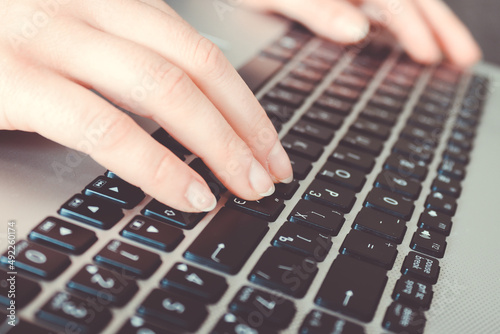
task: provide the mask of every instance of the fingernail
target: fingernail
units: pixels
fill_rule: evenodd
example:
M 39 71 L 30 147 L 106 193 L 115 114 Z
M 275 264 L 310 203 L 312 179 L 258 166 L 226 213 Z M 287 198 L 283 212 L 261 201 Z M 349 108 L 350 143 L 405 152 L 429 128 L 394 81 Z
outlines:
M 191 206 L 198 210 L 205 212 L 208 212 L 214 209 L 217 203 L 215 196 L 203 185 L 197 181 L 193 181 L 189 186 L 185 195 Z
M 350 43 L 357 42 L 361 40 L 366 37 L 369 31 L 370 27 L 369 23 L 366 19 L 360 20 L 352 20 L 348 18 L 344 17 L 339 17 L 334 20 L 332 25 L 333 33 L 336 37 L 335 39 L 341 42 Z
M 269 176 L 267 172 L 255 158 L 254 158 L 251 166 L 249 175 L 250 183 L 252 187 L 259 195 L 264 197 L 270 195 L 275 192 L 274 184 Z
M 282 183 L 290 183 L 293 179 L 293 172 L 288 155 L 282 146 L 280 141 L 276 141 L 268 156 L 269 169 L 274 178 L 278 181 Z

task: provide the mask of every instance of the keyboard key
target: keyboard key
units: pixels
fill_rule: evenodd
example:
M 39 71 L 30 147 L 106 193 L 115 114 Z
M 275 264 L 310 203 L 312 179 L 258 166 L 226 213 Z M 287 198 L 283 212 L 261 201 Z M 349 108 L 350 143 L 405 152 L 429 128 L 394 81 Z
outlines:
M 132 279 L 120 273 L 102 268 L 92 264 L 88 264 L 81 269 L 67 284 L 68 288 L 81 293 L 92 296 L 100 301 L 102 300 L 117 306 L 122 306 L 131 299 L 138 289 L 137 283 Z
M 128 320 L 125 324 L 116 334 L 143 334 L 141 333 L 148 334 L 175 334 L 174 332 L 168 331 L 166 329 L 153 324 L 141 317 L 135 315 Z
M 265 98 L 273 100 L 279 102 L 283 103 L 292 107 L 299 107 L 304 101 L 307 96 L 302 94 L 293 92 L 279 88 L 274 88 L 266 94 Z
M 340 85 L 334 83 L 329 86 L 325 91 L 325 93 L 332 96 L 348 102 L 356 102 L 359 98 L 361 94 L 359 90 Z
M 290 222 L 285 222 L 280 228 L 276 234 L 272 242 L 274 246 L 289 250 L 304 256 L 314 257 L 315 261 L 323 261 L 327 255 L 332 245 L 331 238 L 329 235 L 325 235 L 318 231 L 305 226 Z
M 369 136 L 365 136 L 357 133 L 353 131 L 349 131 L 343 138 L 341 141 L 341 144 L 352 147 L 358 150 L 366 152 L 374 156 L 378 156 L 382 150 L 384 143 L 380 140 Z
M 404 106 L 404 102 L 400 101 L 400 100 L 387 95 L 381 95 L 375 94 L 368 102 L 369 105 L 384 109 L 392 112 L 397 113 L 401 112 Z
M 172 208 L 166 205 L 161 203 L 154 198 L 152 201 L 148 203 L 144 209 L 140 212 L 144 215 L 173 225 L 185 229 L 191 229 L 204 217 L 206 213 L 189 213 L 180 211 Z
M 44 220 L 34 229 L 29 233 L 29 239 L 38 242 L 75 254 L 81 254 L 97 241 L 96 234 L 92 231 L 53 217 L 49 217 Z
M 66 292 L 58 292 L 38 311 L 36 315 L 39 319 L 47 322 L 64 330 L 72 329 L 70 330 L 77 333 L 97 333 L 106 326 L 111 319 L 111 314 L 110 310 L 100 305 L 99 312 L 96 312 L 94 302 L 82 299 L 78 297 L 71 295 Z
M 464 165 L 449 159 L 444 159 L 438 168 L 438 173 L 447 176 L 451 177 L 458 180 L 462 180 L 464 179 L 466 174 L 465 167 Z
M 257 218 L 229 208 L 223 208 L 217 214 L 208 224 L 195 241 L 192 243 L 184 254 L 186 259 L 232 274 L 236 274 L 254 250 L 269 229 L 266 222 Z
M 263 319 L 264 324 L 274 328 L 287 328 L 296 312 L 293 302 L 280 296 L 262 291 L 249 286 L 244 286 L 239 291 L 228 306 L 229 310 L 234 314 L 245 319 L 257 313 L 260 314 Z
M 434 148 L 430 145 L 422 143 L 418 143 L 404 139 L 405 138 L 400 138 L 394 145 L 391 152 L 399 153 L 413 160 L 418 160 L 423 161 L 426 163 L 430 163 L 433 157 Z
M 374 158 L 372 155 L 364 153 L 352 148 L 343 145 L 339 145 L 328 159 L 347 166 L 356 168 L 368 174 L 372 169 L 375 163 Z
M 407 304 L 417 308 L 429 309 L 433 294 L 432 285 L 419 281 L 407 276 L 404 276 L 398 280 L 394 289 L 392 296 L 394 300 Z
M 359 90 L 364 90 L 367 84 L 367 80 L 357 76 L 348 74 L 346 73 L 341 73 L 335 80 L 334 82 L 339 85 L 348 87 Z
M 388 270 L 392 268 L 397 255 L 396 245 L 386 240 L 364 232 L 356 230 L 351 230 L 344 240 L 340 248 L 339 252 L 343 254 L 350 255 L 360 259 L 380 266 Z
M 281 124 L 287 122 L 295 114 L 295 109 L 287 105 L 266 99 L 262 99 L 260 102 L 263 108 L 271 119 L 275 119 Z
M 323 110 L 316 107 L 312 107 L 304 114 L 303 118 L 308 120 L 314 122 L 321 124 L 326 127 L 333 129 L 339 129 L 342 124 L 345 117 Z
M 308 95 L 314 90 L 315 86 L 315 85 L 309 82 L 303 81 L 299 79 L 295 78 L 291 76 L 288 76 L 281 80 L 278 84 L 280 87 L 290 91 L 295 91 L 303 94 Z
M 162 287 L 175 290 L 179 294 L 188 296 L 198 300 L 212 303 L 217 301 L 224 293 L 228 286 L 226 281 L 223 277 L 192 266 L 185 263 L 177 262 L 161 281 Z
M 351 190 L 335 185 L 331 183 L 316 179 L 309 186 L 303 196 L 304 199 L 331 207 L 345 213 L 350 211 L 356 199 L 355 192 Z
M 249 280 L 254 283 L 271 289 L 280 291 L 288 295 L 299 298 L 304 296 L 317 272 L 317 267 L 316 262 L 312 259 L 301 256 L 276 247 L 271 247 L 266 250 L 250 274 Z
M 419 334 L 424 332 L 426 320 L 423 310 L 406 306 L 402 304 L 397 302 L 393 302 L 389 307 L 386 312 L 383 322 L 382 326 L 386 329 L 396 333 Z
M 320 143 L 325 145 L 329 143 L 332 139 L 334 134 L 333 130 L 326 127 L 309 122 L 305 120 L 300 120 L 292 127 L 291 131 L 297 135 Z
M 389 136 L 391 132 L 391 128 L 385 125 L 378 123 L 362 118 L 358 118 L 351 126 L 351 130 L 358 131 L 366 135 L 372 136 L 384 140 L 386 140 Z
M 460 196 L 462 188 L 459 181 L 453 179 L 445 175 L 439 174 L 434 180 L 430 188 L 434 191 L 457 198 Z
M 367 263 L 361 261 L 345 255 L 339 255 L 334 261 L 324 280 L 322 285 L 315 299 L 315 303 L 320 306 L 345 314 L 364 321 L 369 321 L 372 319 L 387 281 L 386 271 L 380 267 Z
M 463 165 L 465 165 L 469 163 L 469 152 L 460 148 L 460 147 L 452 145 L 448 145 L 446 149 L 443 153 L 443 158 L 446 159 L 455 161 Z
M 373 188 L 367 196 L 364 205 L 366 207 L 370 207 L 395 216 L 403 219 L 407 221 L 411 218 L 414 208 L 412 201 L 394 193 L 378 188 Z
M 340 99 L 326 95 L 321 95 L 315 103 L 315 107 L 316 106 L 325 110 L 336 113 L 342 115 L 348 115 L 352 108 L 353 104 L 349 102 L 344 101 Z
M 198 328 L 208 315 L 206 307 L 201 303 L 193 299 L 158 289 L 154 289 L 142 303 L 137 310 L 137 314 L 153 319 L 160 324 L 164 324 L 168 328 L 173 325 L 189 331 L 194 331 Z
M 415 200 L 417 199 L 421 191 L 422 187 L 420 183 L 413 180 L 409 178 L 403 178 L 397 173 L 393 171 L 387 170 L 383 170 L 378 176 L 374 183 L 375 186 L 381 188 L 397 193 L 405 197 Z
M 367 208 L 362 208 L 356 217 L 352 226 L 354 229 L 370 233 L 396 243 L 401 243 L 407 229 L 405 221 L 391 215 L 382 212 Z
M 301 80 L 307 81 L 315 84 L 319 82 L 323 79 L 324 75 L 324 73 L 304 64 L 299 64 L 298 66 L 293 69 L 290 73 L 292 76 L 297 78 Z
M 314 203 L 314 202 L 304 200 L 300 200 L 290 214 L 289 219 L 292 222 L 309 226 L 329 235 L 337 235 L 339 232 L 345 220 L 342 214 L 326 206 Z
M 145 194 L 141 189 L 130 184 L 120 179 L 114 179 L 103 176 L 99 176 L 87 185 L 83 193 L 88 196 L 96 196 L 102 199 L 113 202 L 115 204 L 126 209 L 131 209 L 141 202 L 145 198 Z
M 66 255 L 46 247 L 34 243 L 30 243 L 24 240 L 21 240 L 15 244 L 15 258 L 12 260 L 12 251 L 6 251 L 0 259 L 0 262 L 7 267 L 11 271 L 18 269 L 47 280 L 53 279 L 66 269 L 71 263 L 70 258 Z
M 15 274 L 10 274 L 4 269 L 0 269 L 0 304 L 6 307 L 11 307 L 11 299 L 16 303 L 14 305 L 16 309 L 20 309 L 27 305 L 28 303 L 38 295 L 41 290 L 40 285 L 36 282 L 22 276 Z
M 278 334 L 278 330 L 273 329 L 263 324 L 258 323 L 258 326 L 250 327 L 247 321 L 243 320 L 239 317 L 232 313 L 226 313 L 219 321 L 216 326 L 212 329 L 211 334 L 269 334 Z
M 248 214 L 250 214 L 267 221 L 272 222 L 276 220 L 279 215 L 285 207 L 284 200 L 274 196 L 268 196 L 256 201 L 247 201 L 234 196 L 233 196 L 227 201 L 227 206 L 232 207 Z
M 281 141 L 284 148 L 291 153 L 296 154 L 312 161 L 316 161 L 320 157 L 323 152 L 323 145 L 319 144 L 295 135 L 287 134 Z
M 425 162 L 420 160 L 415 160 L 415 157 L 412 157 L 412 159 L 405 157 L 396 153 L 394 153 L 389 156 L 385 162 L 384 167 L 385 169 L 389 169 L 397 172 L 403 177 L 410 177 L 422 181 L 424 180 L 426 176 L 428 171 L 427 166 Z
M 437 232 L 431 231 L 425 229 L 419 228 L 414 234 L 410 244 L 410 247 L 415 250 L 434 257 L 441 258 L 443 257 L 447 245 L 445 236 Z
M 438 211 L 443 213 L 449 216 L 453 216 L 455 214 L 457 207 L 456 201 L 453 197 L 445 195 L 439 192 L 434 191 L 427 197 L 425 205 L 426 208 Z
M 191 152 L 176 140 L 162 128 L 160 128 L 151 134 L 151 135 L 153 139 L 154 139 L 177 155 L 182 157 L 182 156 L 191 154 Z
M 171 251 L 183 240 L 184 236 L 183 232 L 175 227 L 141 216 L 135 216 L 122 230 L 120 233 L 123 237 L 136 241 L 145 245 L 153 247 L 165 251 Z
M 444 120 L 440 119 L 441 118 L 432 117 L 422 114 L 417 113 L 412 115 L 408 118 L 408 123 L 413 125 L 427 130 L 431 132 L 435 131 L 437 128 L 437 130 L 442 129 L 444 124 Z
M 371 120 L 371 121 L 381 123 L 389 126 L 393 126 L 396 123 L 398 116 L 397 114 L 387 111 L 387 110 L 372 106 L 368 106 L 364 108 L 360 115 L 365 118 Z
M 226 187 L 218 179 L 214 174 L 204 163 L 200 158 L 196 158 L 188 165 L 195 171 L 204 179 L 214 195 L 217 199 L 224 191 L 225 193 Z
M 435 259 L 429 257 L 415 252 L 409 252 L 404 261 L 401 271 L 403 275 L 408 275 L 432 284 L 436 284 L 439 274 L 440 270 L 439 261 Z
M 425 210 L 421 215 L 419 219 L 418 226 L 425 229 L 438 232 L 446 236 L 448 236 L 450 233 L 452 225 L 452 222 L 450 217 L 434 210 Z
M 365 334 L 365 331 L 363 327 L 357 324 L 335 316 L 322 312 L 316 310 L 312 310 L 307 316 L 301 326 L 299 332 L 301 334 L 321 334 L 325 333 L 346 334 Z
M 308 174 L 312 168 L 312 165 L 310 161 L 292 154 L 288 154 L 292 166 L 294 178 L 301 180 L 305 179 L 305 178 Z
M 123 270 L 135 277 L 148 278 L 158 267 L 161 263 L 161 260 L 158 254 L 151 252 L 117 240 L 112 240 L 93 258 L 98 264 L 102 264 L 118 270 L 118 271 Z
M 292 182 L 288 183 L 289 184 L 283 183 L 275 184 L 275 191 L 274 196 L 284 199 L 288 200 L 291 199 L 299 187 L 299 183 L 295 178 Z
M 103 229 L 109 229 L 117 223 L 124 215 L 121 209 L 113 203 L 107 202 L 95 197 L 92 197 L 76 194 L 59 209 L 58 213 L 66 217 Z
M 410 125 L 406 125 L 400 133 L 400 137 L 407 139 L 414 142 L 422 142 L 433 147 L 435 147 L 438 145 L 441 133 L 440 131 L 436 131 L 430 132 L 415 126 Z
M 356 191 L 357 192 L 361 190 L 366 180 L 364 173 L 350 167 L 346 167 L 336 163 L 332 162 L 326 162 L 317 174 L 317 178 L 330 182 L 338 184 L 345 187 Z

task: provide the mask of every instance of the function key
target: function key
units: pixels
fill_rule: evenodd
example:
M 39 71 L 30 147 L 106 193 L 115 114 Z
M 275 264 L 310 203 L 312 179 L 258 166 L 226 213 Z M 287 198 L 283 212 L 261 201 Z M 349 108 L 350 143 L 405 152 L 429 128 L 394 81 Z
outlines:
M 356 199 L 355 192 L 351 190 L 335 185 L 331 183 L 316 179 L 309 186 L 303 196 L 304 199 L 334 208 L 342 212 L 346 213 L 350 211 Z
M 310 201 L 300 200 L 292 211 L 289 217 L 289 221 L 312 227 L 318 230 L 331 235 L 337 235 L 339 232 L 345 220 L 342 214 L 328 207 Z
M 365 334 L 365 331 L 363 327 L 353 322 L 322 312 L 316 310 L 312 310 L 307 316 L 301 326 L 299 332 L 301 334 L 317 334 L 324 333 L 347 334 Z
M 448 236 L 450 233 L 452 225 L 452 222 L 450 217 L 434 210 L 425 210 L 421 215 L 419 219 L 418 226 L 425 229 L 438 232 L 446 236 Z
M 121 232 L 121 235 L 128 239 L 136 241 L 145 245 L 150 246 L 165 251 L 172 251 L 181 242 L 184 237 L 184 235 L 182 231 L 176 228 L 160 222 L 141 216 L 135 216 L 124 228 Z
M 279 215 L 283 210 L 285 206 L 283 199 L 277 197 L 271 196 L 265 197 L 259 200 L 255 201 L 247 201 L 234 196 L 231 196 L 226 205 L 237 209 L 248 214 L 250 214 L 267 221 L 272 222 L 276 220 Z
M 141 202 L 145 198 L 145 194 L 141 189 L 130 184 L 120 179 L 114 179 L 103 176 L 100 176 L 93 180 L 84 190 L 84 194 L 88 196 L 95 196 L 112 202 L 117 205 L 126 209 L 131 209 Z
M 10 274 L 5 269 L 0 269 L 0 303 L 10 311 L 7 307 L 11 307 L 11 301 L 14 294 L 15 296 L 14 303 L 15 309 L 21 309 L 37 296 L 41 289 L 40 285 L 36 282 L 16 274 Z
M 184 254 L 186 259 L 232 274 L 236 274 L 260 242 L 269 229 L 267 222 L 257 218 L 229 208 L 223 208 L 217 214 L 208 224 L 195 241 L 192 243 Z
M 378 176 L 374 183 L 375 186 L 381 188 L 400 194 L 403 196 L 416 200 L 421 192 L 422 187 L 420 183 L 409 178 L 405 178 L 401 177 L 398 173 L 388 170 L 383 170 Z
M 419 281 L 407 276 L 404 276 L 398 280 L 394 289 L 392 296 L 395 301 L 399 301 L 406 304 L 410 304 L 410 305 L 418 308 L 429 309 L 433 294 L 432 285 Z
M 304 114 L 303 118 L 308 120 L 314 122 L 321 124 L 326 127 L 333 129 L 338 129 L 342 124 L 345 117 L 323 110 L 316 107 L 312 107 Z
M 386 240 L 364 232 L 356 230 L 351 230 L 344 240 L 340 248 L 339 252 L 343 254 L 347 254 L 383 267 L 389 271 L 392 267 L 397 255 L 396 245 Z
M 38 277 L 49 280 L 53 279 L 66 269 L 71 263 L 70 258 L 66 255 L 46 247 L 34 243 L 30 243 L 24 240 L 22 240 L 15 244 L 15 257 L 13 260 L 11 252 L 6 251 L 0 259 L 1 263 L 9 268 L 10 271 L 17 269 L 22 270 Z
M 427 209 L 435 210 L 443 213 L 449 216 L 453 216 L 456 212 L 457 204 L 455 198 L 443 194 L 439 192 L 434 191 L 427 197 L 425 205 Z
M 112 316 L 110 310 L 101 306 L 99 312 L 95 311 L 93 301 L 85 300 L 69 294 L 66 292 L 58 292 L 37 312 L 36 316 L 40 319 L 60 328 L 65 329 L 71 328 L 73 331 L 81 333 L 98 333 L 108 324 Z
M 161 203 L 154 198 L 152 201 L 148 203 L 141 213 L 147 216 L 182 228 L 187 229 L 191 229 L 204 217 L 206 213 L 190 213 L 179 211 Z
M 278 334 L 278 330 L 270 328 L 264 324 L 258 324 L 258 326 L 250 327 L 248 323 L 239 317 L 232 313 L 226 313 L 219 321 L 216 326 L 212 329 L 211 334 L 241 334 L 245 333 L 254 334 Z
M 298 135 L 320 143 L 325 145 L 329 143 L 333 137 L 334 132 L 330 129 L 304 120 L 300 120 L 292 127 L 291 132 L 292 132 Z
M 317 175 L 317 178 L 322 179 L 326 181 L 338 184 L 345 187 L 356 191 L 356 192 L 360 191 L 364 184 L 366 180 L 364 173 L 350 167 L 346 167 L 336 163 L 332 162 L 326 162 Z
M 425 229 L 419 228 L 414 234 L 410 244 L 410 247 L 415 250 L 429 255 L 434 257 L 441 258 L 443 257 L 447 245 L 445 236 L 437 232 L 431 231 Z
M 322 145 L 295 135 L 287 134 L 281 141 L 284 148 L 291 153 L 296 154 L 312 161 L 316 161 L 320 157 L 323 152 L 323 147 Z
M 352 148 L 347 147 L 343 145 L 339 145 L 332 154 L 329 159 L 348 166 L 353 167 L 367 173 L 371 171 L 374 165 L 374 158 L 372 155 L 364 153 Z
M 369 136 L 365 136 L 357 133 L 353 131 L 349 131 L 343 138 L 341 141 L 341 144 L 352 147 L 358 150 L 363 151 L 375 156 L 378 156 L 382 150 L 384 143 L 380 140 Z
M 29 239 L 35 241 L 70 252 L 74 254 L 81 254 L 91 246 L 97 239 L 96 234 L 92 231 L 53 217 L 48 217 L 43 221 L 34 229 L 29 233 Z
M 362 208 L 356 217 L 352 226 L 354 229 L 370 233 L 375 235 L 397 243 L 401 243 L 406 231 L 406 222 L 398 218 L 388 214 L 368 208 Z
M 111 240 L 94 258 L 95 261 L 100 264 L 106 265 L 115 269 L 124 271 L 140 278 L 147 278 L 156 270 L 161 263 L 159 255 L 120 241 L 118 240 Z
M 104 229 L 109 229 L 117 223 L 124 215 L 122 211 L 119 207 L 112 203 L 104 201 L 96 197 L 92 197 L 81 195 L 75 195 L 61 207 L 58 212 L 63 216 L 74 219 L 81 222 Z
M 288 154 L 291 163 L 294 177 L 300 180 L 303 180 L 308 174 L 312 168 L 312 163 L 308 160 L 297 156 L 292 154 Z
M 175 264 L 161 281 L 162 287 L 175 290 L 178 294 L 184 294 L 195 299 L 200 299 L 207 302 L 215 302 L 220 298 L 227 288 L 228 286 L 225 279 L 221 276 L 205 271 L 182 262 L 179 262 Z
M 351 126 L 351 130 L 355 130 L 367 135 L 379 138 L 379 139 L 386 140 L 389 136 L 391 132 L 391 128 L 385 125 L 378 123 L 362 118 L 358 118 Z
M 407 221 L 410 219 L 414 209 L 414 206 L 411 200 L 403 197 L 392 192 L 388 191 L 379 188 L 375 188 L 370 191 L 367 197 L 364 204 L 366 207 L 370 207 L 395 216 L 403 219 Z
M 401 271 L 405 275 L 409 275 L 419 279 L 423 280 L 432 284 L 436 284 L 439 274 L 440 270 L 439 261 L 435 259 L 429 257 L 415 252 L 409 252 L 404 261 Z
M 423 310 L 419 308 L 413 308 L 402 304 L 398 302 L 393 302 L 386 311 L 382 326 L 386 329 L 392 332 L 399 333 L 417 334 L 425 332 L 424 331 L 426 320 Z

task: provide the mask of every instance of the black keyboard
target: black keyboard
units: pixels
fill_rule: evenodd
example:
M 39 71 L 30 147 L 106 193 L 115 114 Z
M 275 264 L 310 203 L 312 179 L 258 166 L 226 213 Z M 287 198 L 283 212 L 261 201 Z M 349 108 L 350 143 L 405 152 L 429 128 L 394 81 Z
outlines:
M 407 55 L 375 40 L 365 45 L 342 47 L 316 37 L 300 28 L 294 28 L 243 67 L 240 72 L 270 117 L 292 162 L 295 178 L 292 183 L 277 185 L 275 194 L 253 203 L 231 195 L 203 162 L 161 128 L 151 135 L 185 161 L 206 180 L 219 202 L 215 213 L 183 213 L 154 200 L 110 171 L 94 179 L 86 187 L 63 203 L 57 213 L 40 221 L 26 239 L 15 244 L 15 262 L 10 248 L 0 259 L 2 314 L 10 304 L 9 279 L 16 272 L 16 309 L 38 302 L 33 320 L 18 319 L 15 327 L 3 323 L 0 328 L 8 333 L 58 333 L 69 330 L 80 333 L 181 333 L 188 332 L 233 333 L 364 333 L 378 311 L 384 314 L 376 328 L 395 333 L 425 333 L 426 313 L 432 307 L 433 287 L 446 267 L 439 264 L 446 255 L 447 238 L 453 231 L 453 219 L 485 98 L 488 79 L 461 72 L 446 63 L 428 68 L 412 61 Z M 75 274 L 57 293 L 41 302 L 42 283 L 49 284 L 71 266 Z M 121 313 L 120 309 L 133 302 L 135 314 Z M 81 256 L 90 252 L 92 261 L 81 261 Z M 380 303 L 384 295 L 390 296 L 390 302 Z M 388 281 L 389 272 L 398 279 Z M 96 241 L 106 241 L 96 249 Z M 141 298 L 135 298 L 145 288 Z

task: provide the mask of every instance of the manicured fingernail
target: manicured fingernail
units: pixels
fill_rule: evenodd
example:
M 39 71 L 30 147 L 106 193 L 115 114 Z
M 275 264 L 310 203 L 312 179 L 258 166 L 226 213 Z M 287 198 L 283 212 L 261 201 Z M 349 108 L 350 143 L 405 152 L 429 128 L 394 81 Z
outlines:
M 293 172 L 288 155 L 282 146 L 280 141 L 276 141 L 268 156 L 269 169 L 274 178 L 278 181 L 282 183 L 290 183 L 293 179 Z
M 339 17 L 334 20 L 332 24 L 333 34 L 335 35 L 335 39 L 340 42 L 349 43 L 357 42 L 361 40 L 366 37 L 369 31 L 370 27 L 368 20 L 353 20 L 349 18 L 345 17 Z
M 253 159 L 250 169 L 249 177 L 251 186 L 259 195 L 264 197 L 272 194 L 275 190 L 274 184 L 266 170 L 265 170 L 257 160 Z
M 217 203 L 215 196 L 203 185 L 197 181 L 193 181 L 189 186 L 185 195 L 190 204 L 196 209 L 204 212 L 208 212 L 214 209 Z

